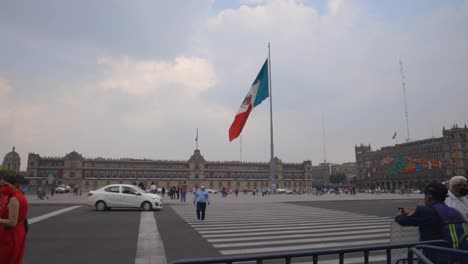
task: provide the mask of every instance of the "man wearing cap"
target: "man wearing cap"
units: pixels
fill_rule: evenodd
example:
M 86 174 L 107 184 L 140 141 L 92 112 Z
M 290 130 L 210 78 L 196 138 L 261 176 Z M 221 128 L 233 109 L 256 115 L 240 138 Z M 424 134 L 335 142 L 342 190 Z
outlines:
M 194 197 L 193 203 L 195 204 L 196 202 L 196 211 L 198 220 L 203 221 L 204 221 L 205 217 L 206 205 L 208 204 L 209 206 L 210 202 L 210 199 L 209 192 L 206 190 L 204 185 L 201 185 L 200 189 L 196 190 Z
M 468 198 L 466 197 L 468 194 L 468 186 L 467 179 L 462 176 L 455 176 L 450 179 L 449 184 L 450 188 L 445 202 L 448 206 L 456 209 L 468 220 Z

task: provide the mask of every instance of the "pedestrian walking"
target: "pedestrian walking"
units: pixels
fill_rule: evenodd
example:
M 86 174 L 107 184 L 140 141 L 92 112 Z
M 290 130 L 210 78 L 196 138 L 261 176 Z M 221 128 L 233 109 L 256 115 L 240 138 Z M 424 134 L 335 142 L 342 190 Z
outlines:
M 208 191 L 206 190 L 204 185 L 203 185 L 195 192 L 194 197 L 193 204 L 196 204 L 196 209 L 197 219 L 204 222 L 205 218 L 206 206 L 210 204 L 210 196 Z
M 180 189 L 181 195 L 181 202 L 186 202 L 186 198 L 187 188 L 186 182 L 184 180 L 183 184 Z
M 6 202 L 6 206 L 0 206 L 0 235 L 1 239 L 0 254 L 0 262 L 6 264 L 21 264 L 24 254 L 26 240 L 27 226 L 27 222 L 26 218 L 28 209 L 28 202 L 16 184 L 17 179 L 17 175 L 10 175 L 2 174 L 0 177 L 0 194 Z
M 166 190 L 164 186 L 163 186 L 161 190 L 162 197 L 164 198 L 165 196 Z

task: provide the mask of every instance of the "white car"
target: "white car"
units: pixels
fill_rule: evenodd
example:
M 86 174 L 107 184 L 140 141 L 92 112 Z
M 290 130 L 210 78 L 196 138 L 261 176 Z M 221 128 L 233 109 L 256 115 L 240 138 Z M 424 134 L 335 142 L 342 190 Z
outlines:
M 55 190 L 56 193 L 66 193 L 71 191 L 71 190 L 70 186 L 60 185 L 56 187 Z
M 217 190 L 213 189 L 205 189 L 209 192 L 208 193 L 216 194 L 219 192 Z
M 286 193 L 286 189 L 278 188 L 277 187 L 276 192 L 277 194 L 281 194 Z
M 94 191 L 89 191 L 88 196 L 88 205 L 95 206 L 97 211 L 101 211 L 108 210 L 112 208 L 140 208 L 145 211 L 150 211 L 154 209 L 162 209 L 163 206 L 162 199 L 159 195 L 146 192 L 138 187 L 133 185 L 123 184 L 112 184 Z

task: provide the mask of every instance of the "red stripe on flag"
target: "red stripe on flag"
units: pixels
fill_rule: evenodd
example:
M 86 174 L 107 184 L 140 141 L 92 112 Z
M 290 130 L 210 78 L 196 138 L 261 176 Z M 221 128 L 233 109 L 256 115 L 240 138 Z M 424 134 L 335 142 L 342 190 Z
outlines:
M 235 116 L 235 119 L 232 124 L 229 130 L 229 138 L 230 142 L 238 137 L 242 131 L 243 128 L 245 124 L 252 109 L 252 105 L 251 103 L 248 107 L 247 111 L 241 113 Z

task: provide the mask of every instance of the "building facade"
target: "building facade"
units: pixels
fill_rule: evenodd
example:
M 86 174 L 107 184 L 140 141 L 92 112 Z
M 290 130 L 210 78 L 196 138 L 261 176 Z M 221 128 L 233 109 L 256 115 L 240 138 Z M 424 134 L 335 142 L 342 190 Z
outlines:
M 20 155 L 15 151 L 15 147 L 13 147 L 11 152 L 7 153 L 4 158 L 2 165 L 2 167 L 8 170 L 13 170 L 17 172 L 20 172 L 20 166 L 21 162 Z
M 346 183 L 348 184 L 352 182 L 356 179 L 358 172 L 358 170 L 355 162 L 348 162 L 348 163 L 338 164 L 331 164 L 331 175 L 344 175 L 346 178 Z
M 410 187 L 421 188 L 426 185 L 431 181 L 439 181 L 446 180 L 455 175 L 468 176 L 468 127 L 460 128 L 456 125 L 450 129 L 443 128 L 443 136 L 439 138 L 433 138 L 409 142 L 392 146 L 384 147 L 379 150 L 373 151 L 370 145 L 365 145 L 355 146 L 355 152 L 358 171 L 357 181 L 362 185 L 370 185 L 375 187 L 379 186 L 385 189 L 391 190 Z
M 56 184 L 76 185 L 85 190 L 96 189 L 109 184 L 122 183 L 130 184 L 142 182 L 148 186 L 153 182 L 159 187 L 178 186 L 185 181 L 190 189 L 204 183 L 207 188 L 219 189 L 225 187 L 230 189 L 251 190 L 258 188 L 268 188 L 270 176 L 270 166 L 269 162 L 206 161 L 198 148 L 188 160 L 160 160 L 138 159 L 123 159 L 85 158 L 75 150 L 64 157 L 42 157 L 38 154 L 30 153 L 28 157 L 27 178 L 33 184 Z M 311 190 L 314 186 L 328 184 L 327 180 L 329 176 L 328 170 L 316 170 L 317 166 L 312 166 L 312 161 L 304 161 L 300 163 L 283 163 L 280 159 L 275 158 L 275 171 L 278 188 L 287 188 L 295 190 Z

